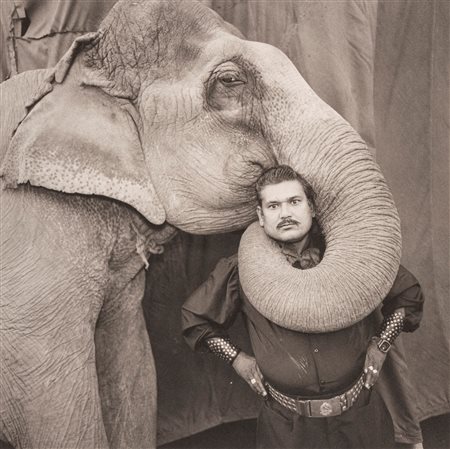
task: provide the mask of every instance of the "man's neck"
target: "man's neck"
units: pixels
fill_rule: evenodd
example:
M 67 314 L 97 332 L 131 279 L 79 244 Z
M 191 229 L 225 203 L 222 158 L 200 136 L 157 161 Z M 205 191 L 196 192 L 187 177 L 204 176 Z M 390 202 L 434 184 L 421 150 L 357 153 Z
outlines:
M 280 242 L 282 248 L 288 251 L 289 253 L 294 254 L 298 257 L 300 256 L 304 249 L 306 249 L 310 244 L 311 238 L 309 234 L 309 232 L 302 240 L 295 242 Z

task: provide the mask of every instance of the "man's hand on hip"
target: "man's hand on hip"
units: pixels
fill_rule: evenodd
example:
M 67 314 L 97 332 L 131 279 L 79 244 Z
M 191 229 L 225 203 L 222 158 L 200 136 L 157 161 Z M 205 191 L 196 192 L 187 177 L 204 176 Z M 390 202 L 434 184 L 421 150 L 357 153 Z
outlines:
M 386 357 L 386 353 L 382 353 L 375 342 L 371 340 L 368 347 L 364 367 L 364 384 L 365 388 L 370 389 L 374 385 L 378 378 L 382 367 Z
M 250 356 L 242 351 L 241 350 L 233 362 L 232 366 L 235 370 L 239 376 L 243 378 L 255 392 L 265 397 L 267 396 L 267 392 L 264 386 L 264 380 L 259 368 L 254 357 Z

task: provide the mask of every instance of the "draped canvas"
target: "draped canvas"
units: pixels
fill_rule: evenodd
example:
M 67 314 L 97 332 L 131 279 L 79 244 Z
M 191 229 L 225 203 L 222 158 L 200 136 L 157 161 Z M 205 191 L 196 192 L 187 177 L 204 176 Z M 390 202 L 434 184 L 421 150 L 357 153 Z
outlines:
M 296 2 L 212 0 L 208 2 L 220 15 L 240 29 L 249 39 L 271 43 L 284 51 L 319 95 L 346 118 L 361 134 L 377 157 L 394 195 L 401 216 L 404 243 L 402 261 L 418 278 L 423 286 L 427 300 L 422 327 L 414 334 L 401 337 L 406 347 L 421 418 L 447 412 L 450 408 L 449 371 L 449 234 L 449 47 L 449 3 L 436 0 L 426 2 L 320 1 Z M 159 400 L 159 444 L 174 440 L 224 422 L 256 416 L 258 400 L 228 366 L 210 356 L 192 354 L 182 340 L 180 333 L 180 307 L 185 298 L 204 280 L 219 258 L 232 254 L 237 248 L 240 233 L 198 238 L 181 232 L 166 248 L 165 253 L 152 259 L 148 276 L 144 307 L 157 365 Z M 16 72 L 53 65 L 76 36 L 95 29 L 116 0 L 18 1 L 9 0 L 1 2 L 2 80 Z M 238 322 L 232 331 L 238 343 L 248 348 L 243 324 Z M 15 6 L 23 6 L 27 19 L 20 18 L 22 13 Z
M 54 66 L 75 38 L 90 31 L 96 30 L 100 22 L 117 0 L 68 1 L 40 0 L 1 0 L 1 34 L 2 41 L 1 70 L 2 80 L 23 71 Z
M 403 262 L 419 279 L 427 296 L 423 324 L 419 331 L 403 338 L 414 384 L 417 388 L 419 411 L 422 418 L 449 411 L 450 385 L 449 377 L 450 327 L 447 318 L 450 314 L 449 295 L 449 105 L 449 2 L 397 2 L 379 4 L 374 78 L 377 158 L 393 191 L 402 221 L 403 247 Z

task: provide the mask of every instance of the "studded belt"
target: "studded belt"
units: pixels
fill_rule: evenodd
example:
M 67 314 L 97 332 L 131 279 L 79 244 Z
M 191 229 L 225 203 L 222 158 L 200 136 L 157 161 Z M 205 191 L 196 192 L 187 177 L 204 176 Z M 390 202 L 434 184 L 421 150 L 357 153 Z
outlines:
M 355 384 L 347 391 L 343 394 L 326 399 L 314 399 L 308 400 L 295 398 L 284 394 L 275 389 L 272 385 L 266 383 L 270 395 L 281 405 L 302 416 L 314 418 L 320 418 L 340 415 L 353 406 L 362 390 L 364 382 L 364 375 L 362 374 Z

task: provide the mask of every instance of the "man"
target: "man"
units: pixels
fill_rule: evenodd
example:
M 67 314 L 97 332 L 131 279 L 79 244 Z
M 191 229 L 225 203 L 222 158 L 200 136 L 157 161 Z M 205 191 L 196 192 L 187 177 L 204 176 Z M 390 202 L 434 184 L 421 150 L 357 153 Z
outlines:
M 413 331 L 418 327 L 422 314 L 423 297 L 417 280 L 401 266 L 393 286 L 383 303 L 384 321 L 376 336 L 372 334 L 374 314 L 348 328 L 333 332 L 318 334 L 308 334 L 285 329 L 266 319 L 249 302 L 239 285 L 237 256 L 220 261 L 208 280 L 193 293 L 183 306 L 183 333 L 188 344 L 195 350 L 206 349 L 227 361 L 254 391 L 266 399 L 258 417 L 257 448 L 318 448 L 322 449 L 353 448 L 391 448 L 395 445 L 392 419 L 383 400 L 374 386 L 391 345 L 402 330 Z M 278 242 L 280 249 L 292 265 L 300 269 L 307 269 L 319 264 L 326 247 L 314 218 L 316 211 L 314 191 L 305 179 L 288 166 L 277 166 L 264 172 L 255 184 L 258 200 L 257 213 L 259 222 L 268 236 Z M 231 343 L 226 330 L 240 311 L 245 316 L 254 356 L 245 353 Z

